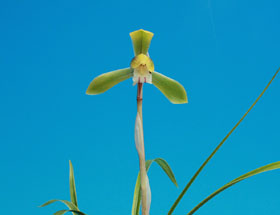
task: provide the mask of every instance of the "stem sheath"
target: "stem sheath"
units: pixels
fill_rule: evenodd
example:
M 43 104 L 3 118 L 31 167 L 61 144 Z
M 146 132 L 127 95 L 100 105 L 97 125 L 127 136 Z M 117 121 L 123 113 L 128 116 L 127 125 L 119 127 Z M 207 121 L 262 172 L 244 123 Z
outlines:
M 142 205 L 142 215 L 149 215 L 149 209 L 147 206 L 147 198 L 146 175 L 147 175 L 145 161 L 145 156 L 144 141 L 144 137 L 142 137 L 143 143 L 141 144 L 142 146 L 142 153 L 138 153 L 139 155 L 140 173 L 141 183 L 141 187 Z M 137 111 L 141 120 L 141 125 L 143 131 L 143 124 L 142 111 L 143 85 L 142 83 L 138 83 L 137 94 Z

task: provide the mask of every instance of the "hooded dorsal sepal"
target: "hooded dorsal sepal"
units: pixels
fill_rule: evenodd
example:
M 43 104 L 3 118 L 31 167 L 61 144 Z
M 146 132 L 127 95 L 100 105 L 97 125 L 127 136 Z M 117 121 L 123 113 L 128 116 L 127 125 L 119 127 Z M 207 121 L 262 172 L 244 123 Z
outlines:
M 136 56 L 142 53 L 143 54 L 147 55 L 150 44 L 151 41 L 154 34 L 152 32 L 146 31 L 142 29 L 135 31 L 130 33 L 130 37 L 131 37 L 133 43 L 134 51 L 135 56 Z

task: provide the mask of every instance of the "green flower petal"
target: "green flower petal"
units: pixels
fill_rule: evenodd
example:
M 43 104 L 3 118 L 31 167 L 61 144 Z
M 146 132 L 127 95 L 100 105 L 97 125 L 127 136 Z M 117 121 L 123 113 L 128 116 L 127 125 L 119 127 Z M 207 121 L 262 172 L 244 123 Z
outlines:
M 134 49 L 135 56 L 142 53 L 146 55 L 148 51 L 150 44 L 151 41 L 153 36 L 153 33 L 146 31 L 142 29 L 135 31 L 130 33 L 130 36 L 132 40 Z
M 103 74 L 95 78 L 90 84 L 85 94 L 92 95 L 100 94 L 106 91 L 122 81 L 123 81 L 133 76 L 133 70 L 130 68 L 124 68 L 126 69 L 122 69 L 106 73 Z
M 188 103 L 187 95 L 185 90 L 183 86 L 178 82 L 161 74 L 157 72 L 152 72 L 152 83 L 168 98 L 171 103 L 178 104 Z

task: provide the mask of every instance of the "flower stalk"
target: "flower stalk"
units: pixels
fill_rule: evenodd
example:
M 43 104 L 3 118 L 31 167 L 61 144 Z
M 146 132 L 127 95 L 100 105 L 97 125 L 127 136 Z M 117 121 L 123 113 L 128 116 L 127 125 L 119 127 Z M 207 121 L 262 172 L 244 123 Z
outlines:
M 143 83 L 138 83 L 137 88 L 137 113 L 135 131 L 135 140 L 137 151 L 138 151 L 139 159 L 140 172 L 141 184 L 142 208 L 142 215 L 149 215 L 150 204 L 151 198 L 150 189 L 147 174 L 146 168 L 144 140 L 143 131 L 143 122 L 142 111 L 143 91 Z
M 138 83 L 137 88 L 137 113 L 139 113 L 141 121 L 142 121 L 142 109 L 143 93 L 143 83 Z

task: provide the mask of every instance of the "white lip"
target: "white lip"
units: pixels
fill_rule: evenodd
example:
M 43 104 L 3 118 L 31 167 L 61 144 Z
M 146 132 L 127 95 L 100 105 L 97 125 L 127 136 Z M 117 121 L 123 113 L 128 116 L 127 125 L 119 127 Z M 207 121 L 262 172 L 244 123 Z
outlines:
M 133 85 L 136 85 L 138 83 L 147 83 L 152 84 L 152 75 L 149 71 L 145 71 L 144 74 L 142 70 L 141 73 L 136 69 L 134 69 L 133 78 Z

